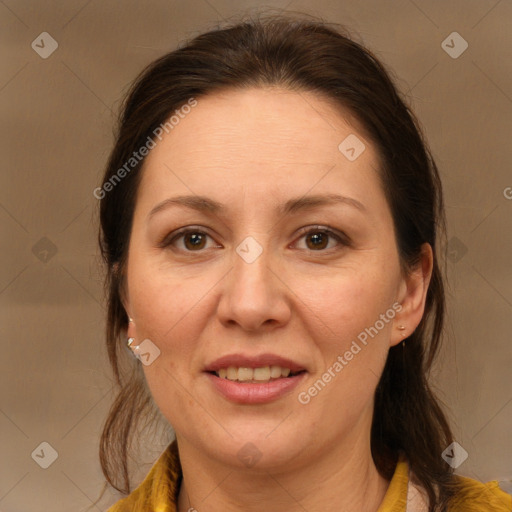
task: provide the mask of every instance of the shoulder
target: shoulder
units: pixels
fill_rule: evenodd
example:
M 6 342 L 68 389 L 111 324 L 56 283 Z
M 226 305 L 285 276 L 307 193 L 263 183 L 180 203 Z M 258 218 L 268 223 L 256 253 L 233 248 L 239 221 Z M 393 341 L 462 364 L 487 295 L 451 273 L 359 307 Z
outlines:
M 177 499 L 181 478 L 181 467 L 176 440 L 168 446 L 155 463 L 141 484 L 126 497 L 120 500 L 107 510 L 107 512 L 145 512 L 149 511 L 168 512 L 176 512 Z
M 492 481 L 485 483 L 466 477 L 460 476 L 455 476 L 459 489 L 457 493 L 452 499 L 450 503 L 450 512 L 487 512 L 492 510 L 494 512 L 512 512 L 512 496 L 502 490 L 499 486 L 497 481 Z
M 451 487 L 453 494 L 447 505 L 446 512 L 512 512 L 512 496 L 501 489 L 497 481 L 492 481 L 484 483 L 474 479 L 458 475 L 452 475 L 450 487 Z M 414 478 L 414 474 L 409 474 L 413 477 L 409 482 L 407 499 L 407 511 L 415 512 L 417 511 L 426 512 L 428 509 L 428 498 L 425 490 L 421 484 Z M 399 463 L 395 474 L 399 472 Z M 396 510 L 406 510 L 405 507 Z M 400 469 L 404 473 L 405 469 Z

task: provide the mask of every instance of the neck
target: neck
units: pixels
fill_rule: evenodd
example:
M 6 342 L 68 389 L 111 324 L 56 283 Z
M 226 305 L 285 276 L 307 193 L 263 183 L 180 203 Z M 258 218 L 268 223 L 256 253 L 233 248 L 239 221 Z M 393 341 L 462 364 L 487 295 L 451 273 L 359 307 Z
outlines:
M 326 512 L 344 510 L 357 510 L 361 512 L 377 512 L 390 483 L 379 474 L 371 456 L 369 440 L 365 441 L 361 434 L 348 439 L 334 443 L 323 449 L 315 445 L 315 449 L 306 450 L 309 456 L 300 467 L 296 466 L 290 471 L 278 471 L 254 468 L 241 469 L 214 461 L 197 450 L 185 440 L 177 437 L 183 473 L 183 477 L 178 500 L 178 512 L 207 512 L 211 511 L 236 512 L 243 510 L 249 512 L 280 512 L 284 509 L 290 512 Z

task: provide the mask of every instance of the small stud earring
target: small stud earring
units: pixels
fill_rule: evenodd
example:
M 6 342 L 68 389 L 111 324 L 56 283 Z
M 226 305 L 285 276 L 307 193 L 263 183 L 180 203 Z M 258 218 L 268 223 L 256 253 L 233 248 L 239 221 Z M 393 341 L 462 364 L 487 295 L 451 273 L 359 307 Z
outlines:
M 127 339 L 127 345 L 132 351 L 135 357 L 139 358 L 140 350 L 140 346 L 138 345 L 133 345 L 133 343 L 135 340 L 135 338 L 131 337 Z
M 405 326 L 401 325 L 399 325 L 398 328 L 400 330 L 405 330 Z

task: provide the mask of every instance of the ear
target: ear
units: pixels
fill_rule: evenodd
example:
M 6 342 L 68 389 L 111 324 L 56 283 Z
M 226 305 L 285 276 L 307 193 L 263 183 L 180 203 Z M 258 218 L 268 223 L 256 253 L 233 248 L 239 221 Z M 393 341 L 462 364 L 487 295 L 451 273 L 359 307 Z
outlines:
M 400 282 L 398 301 L 402 307 L 397 313 L 394 319 L 392 336 L 391 334 L 390 346 L 396 345 L 412 334 L 421 321 L 424 312 L 427 293 L 432 273 L 433 265 L 433 253 L 432 248 L 429 243 L 424 243 L 421 248 L 420 261 L 415 268 L 410 271 L 407 276 L 403 276 L 401 284 Z M 404 326 L 403 330 L 399 329 L 399 326 Z
M 125 285 L 125 280 L 121 278 L 119 288 L 119 294 L 121 302 L 129 319 L 129 322 L 126 331 L 126 335 L 128 338 L 132 337 L 136 338 L 135 324 L 133 320 L 132 311 L 128 291 Z M 113 266 L 113 272 L 117 273 L 119 270 L 119 266 L 117 262 Z

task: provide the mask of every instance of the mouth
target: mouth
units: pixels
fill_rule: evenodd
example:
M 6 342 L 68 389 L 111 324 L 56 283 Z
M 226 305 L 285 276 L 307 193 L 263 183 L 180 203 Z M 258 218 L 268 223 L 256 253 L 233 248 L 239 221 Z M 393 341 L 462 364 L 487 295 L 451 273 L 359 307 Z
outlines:
M 293 372 L 288 368 L 277 366 L 268 366 L 255 368 L 243 367 L 229 367 L 216 370 L 208 370 L 204 372 L 214 391 L 224 398 L 233 403 L 241 405 L 260 405 L 269 403 L 288 396 L 307 376 L 307 369 L 297 370 Z
M 292 378 L 307 372 L 304 370 L 293 371 L 289 368 L 283 367 L 276 365 L 268 366 L 252 368 L 248 367 L 239 367 L 231 366 L 213 371 L 208 371 L 206 372 L 219 378 L 239 383 L 252 384 L 263 384 L 279 380 Z

